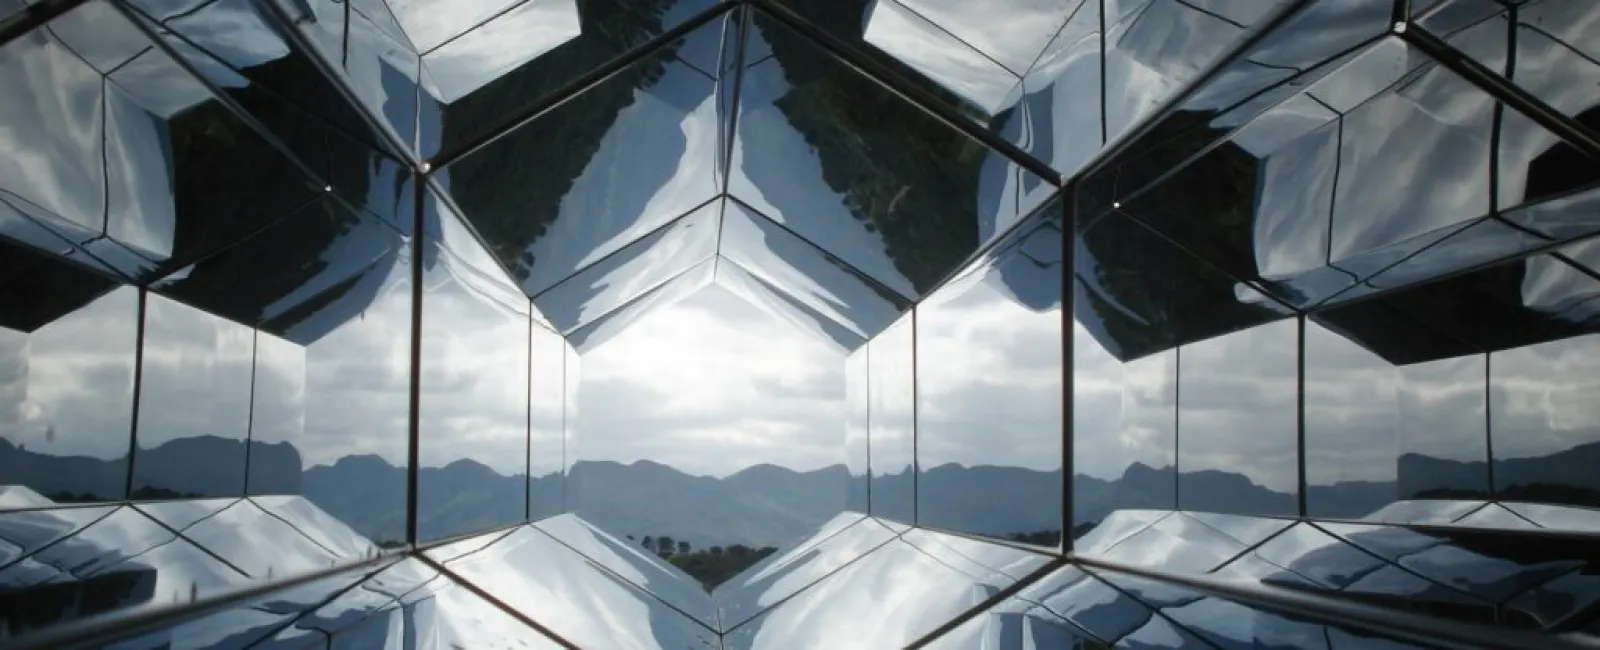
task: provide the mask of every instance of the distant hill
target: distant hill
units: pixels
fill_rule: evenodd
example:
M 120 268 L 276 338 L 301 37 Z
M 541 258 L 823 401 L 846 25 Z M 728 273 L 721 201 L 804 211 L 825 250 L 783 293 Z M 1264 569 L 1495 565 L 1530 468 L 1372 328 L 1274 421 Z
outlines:
M 175 439 L 138 452 L 133 487 L 207 496 L 234 496 L 244 493 L 245 478 L 241 472 L 247 451 L 244 441 L 214 436 L 198 436 Z M 45 496 L 70 493 L 82 500 L 115 500 L 125 497 L 128 467 L 126 456 L 111 460 L 82 456 L 58 456 L 25 449 L 0 437 L 0 483 L 27 486 Z M 251 442 L 248 449 L 252 471 L 249 479 L 252 491 L 258 493 L 296 494 L 301 492 L 301 458 L 297 449 L 288 443 Z
M 723 478 L 694 476 L 655 462 L 582 461 L 575 464 L 566 482 L 554 474 L 533 478 L 502 475 L 472 460 L 459 460 L 443 467 L 420 469 L 420 532 L 426 539 L 454 535 L 521 520 L 530 495 L 534 519 L 556 514 L 569 507 L 587 520 L 620 536 L 668 535 L 702 548 L 714 545 L 783 546 L 808 533 L 845 508 L 851 494 L 865 494 L 864 478 L 852 477 L 842 465 L 802 473 L 774 465 L 757 465 Z M 379 543 L 404 539 L 407 471 L 373 455 L 354 455 L 301 471 L 301 456 L 291 444 L 250 443 L 252 493 L 300 494 Z M 922 497 L 921 522 L 938 527 L 996 535 L 1059 530 L 1061 472 L 949 464 L 924 469 L 915 485 Z M 1288 514 L 1296 508 L 1296 497 L 1258 485 L 1241 474 L 1212 470 L 1182 473 L 1182 502 L 1176 499 L 1173 468 L 1134 464 L 1113 480 L 1080 475 L 1073 477 L 1074 524 L 1099 521 L 1115 509 L 1172 508 L 1252 514 Z M 1398 500 L 1424 498 L 1485 498 L 1484 464 L 1404 454 L 1397 461 L 1398 481 L 1358 481 L 1310 487 L 1307 498 L 1313 516 L 1360 518 Z M 206 436 L 174 440 L 140 452 L 135 484 L 143 495 L 239 495 L 245 444 L 236 440 Z M 125 460 L 53 456 L 23 449 L 0 438 L 0 483 L 27 486 L 48 498 L 77 501 L 121 498 L 126 485 Z M 1501 495 L 1510 499 L 1600 507 L 1600 442 L 1539 458 L 1504 460 L 1494 464 Z M 871 496 L 884 516 L 909 521 L 914 477 L 909 471 L 877 478 Z

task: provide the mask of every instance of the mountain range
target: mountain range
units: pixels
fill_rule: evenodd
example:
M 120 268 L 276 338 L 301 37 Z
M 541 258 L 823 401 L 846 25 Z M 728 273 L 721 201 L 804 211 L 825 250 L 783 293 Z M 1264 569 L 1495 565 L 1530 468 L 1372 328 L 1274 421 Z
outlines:
M 721 478 L 691 475 L 655 462 L 578 461 L 566 475 L 507 476 L 473 460 L 459 460 L 441 467 L 419 470 L 419 534 L 425 538 L 437 538 L 573 510 L 592 523 L 622 536 L 668 535 L 700 547 L 715 545 L 780 546 L 809 533 L 842 509 L 865 510 L 867 482 L 840 465 L 804 472 L 760 464 Z M 235 496 L 247 480 L 252 493 L 301 494 L 366 536 L 384 543 L 404 538 L 407 471 L 373 455 L 353 455 L 300 471 L 301 457 L 295 447 L 206 436 L 173 440 L 138 452 L 134 486 L 169 496 Z M 915 514 L 924 525 L 995 535 L 1059 529 L 1061 472 L 1005 467 L 948 464 L 924 469 L 914 486 L 923 496 Z M 1176 490 L 1174 468 L 1133 464 L 1114 480 L 1078 474 L 1073 478 L 1074 523 L 1098 521 L 1115 509 L 1168 508 L 1259 514 L 1290 514 L 1296 510 L 1296 496 L 1257 485 L 1243 474 L 1213 470 L 1182 472 L 1182 491 Z M 1328 517 L 1361 517 L 1402 498 L 1484 498 L 1485 464 L 1403 454 L 1397 460 L 1398 481 L 1354 481 L 1311 487 L 1306 499 L 1312 515 Z M 55 456 L 24 449 L 0 438 L 0 484 L 22 484 L 56 500 L 86 501 L 120 497 L 126 489 L 126 460 Z M 1497 461 L 1493 466 L 1502 497 L 1600 507 L 1600 443 L 1590 443 L 1548 456 Z M 878 476 L 870 486 L 875 513 L 906 522 L 912 518 L 913 473 Z M 248 453 L 249 477 L 240 475 Z

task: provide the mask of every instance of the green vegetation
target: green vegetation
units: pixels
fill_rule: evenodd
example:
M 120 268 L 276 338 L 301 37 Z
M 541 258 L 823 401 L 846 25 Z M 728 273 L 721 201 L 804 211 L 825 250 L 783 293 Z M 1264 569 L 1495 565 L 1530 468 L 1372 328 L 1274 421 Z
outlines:
M 708 593 L 715 587 L 776 552 L 778 548 L 771 546 L 753 548 L 740 544 L 726 546 L 715 546 L 695 551 L 689 542 L 675 540 L 669 536 L 645 536 L 639 543 L 696 579 Z
M 189 492 L 181 492 L 159 487 L 146 486 L 136 488 L 127 500 L 136 501 L 161 500 L 172 499 L 194 499 L 203 498 L 207 495 Z M 113 500 L 88 492 L 75 493 L 65 490 L 43 495 L 57 503 L 99 503 Z

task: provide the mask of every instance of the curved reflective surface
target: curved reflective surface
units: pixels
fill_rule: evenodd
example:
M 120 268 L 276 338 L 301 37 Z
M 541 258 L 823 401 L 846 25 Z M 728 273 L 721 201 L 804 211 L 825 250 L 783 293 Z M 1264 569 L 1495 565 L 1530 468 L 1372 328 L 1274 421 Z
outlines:
M 1597 599 L 1590 547 L 1600 523 L 1595 389 L 1600 283 L 1594 33 L 1600 12 L 1581 0 L 1464 0 L 1316 2 L 1009 0 L 976 5 L 948 0 L 264 0 L 98 0 L 62 4 L 0 0 L 0 240 L 0 637 L 18 645 L 121 647 L 1399 647 L 1390 637 L 1541 647 L 1592 642 Z M 175 612 L 166 628 L 138 627 L 158 607 Z

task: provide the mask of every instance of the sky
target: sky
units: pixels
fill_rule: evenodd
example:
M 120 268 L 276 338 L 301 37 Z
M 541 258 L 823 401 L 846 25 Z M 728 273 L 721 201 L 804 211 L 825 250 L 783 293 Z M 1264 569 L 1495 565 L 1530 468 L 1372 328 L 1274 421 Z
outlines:
M 422 378 L 422 462 L 435 467 L 466 457 L 506 474 L 557 467 L 553 459 L 655 460 L 697 474 L 722 475 L 761 461 L 807 470 L 846 461 L 844 356 L 715 287 L 652 314 L 578 360 L 551 333 L 529 329 L 514 309 L 485 302 L 461 269 L 439 264 L 427 269 Z M 154 296 L 149 301 L 140 398 L 140 446 L 206 434 L 295 443 L 307 467 L 354 454 L 376 454 L 397 465 L 406 459 L 410 334 L 410 268 L 383 269 L 377 300 L 331 333 L 306 347 Z M 1394 455 L 1405 450 L 1466 460 L 1482 455 L 1485 418 L 1500 432 L 1494 447 L 1503 456 L 1539 456 L 1599 438 L 1600 404 L 1589 398 L 1600 385 L 1592 365 L 1600 339 L 1589 337 L 1397 369 L 1313 323 L 1306 344 L 1308 470 L 1315 481 L 1392 479 Z M 1113 479 L 1131 462 L 1242 472 L 1273 489 L 1287 489 L 1294 480 L 1296 348 L 1292 323 L 1280 321 L 1127 363 L 1109 357 L 1081 327 L 1073 326 L 1075 471 Z M 1024 310 L 987 285 L 928 305 L 915 333 L 921 371 L 916 384 L 921 464 L 994 464 L 1050 469 L 1060 456 L 1060 313 Z M 133 388 L 137 293 L 125 288 L 33 333 L 0 331 L 0 434 L 37 450 L 111 458 L 126 453 Z M 824 182 L 805 140 L 774 111 L 755 110 L 741 121 L 763 135 L 762 156 L 745 156 L 739 140 L 731 187 L 768 215 L 799 204 L 810 212 L 790 222 L 888 283 L 901 286 L 882 250 L 850 248 L 826 236 L 856 223 Z M 706 158 L 685 153 L 702 119 L 681 107 L 639 102 L 624 119 L 648 127 L 674 155 L 638 155 L 640 144 L 619 127 L 571 205 L 587 206 L 615 196 L 618 160 L 650 169 Z M 873 344 L 879 414 L 910 416 L 909 334 Z M 874 462 L 893 468 L 910 461 L 909 427 L 875 426 Z M 752 74 L 744 97 L 755 108 L 788 88 Z M 17 150 L 50 149 L 23 137 L 72 129 L 26 129 L 10 135 Z M 230 49 L 266 60 L 282 53 L 236 37 Z M 1142 90 L 1127 82 L 1137 109 L 1164 95 L 1160 83 Z M 11 183 L 53 189 L 80 172 L 35 165 L 55 175 L 53 182 Z M 32 197 L 60 212 L 79 212 L 68 195 Z M 661 196 L 632 198 L 675 203 L 700 199 L 655 188 Z M 704 170 L 671 168 L 685 188 Z M 1497 378 L 1488 403 L 1481 380 L 1490 367 Z M 530 415 L 536 423 L 532 454 L 523 435 Z M 1110 62 L 1119 70 L 1138 62 L 1122 54 Z M 593 214 L 572 207 L 570 219 L 594 221 Z M 1068 138 L 1084 129 L 1057 128 L 1053 137 Z M 712 109 L 708 93 L 695 110 Z M 1173 455 L 1179 429 L 1183 453 Z
M 663 463 L 692 474 L 722 476 L 752 465 L 768 462 L 803 471 L 843 463 L 845 403 L 844 356 L 836 347 L 819 341 L 713 284 L 680 302 L 649 313 L 620 334 L 583 355 L 576 422 L 578 459 L 630 462 L 643 459 Z

